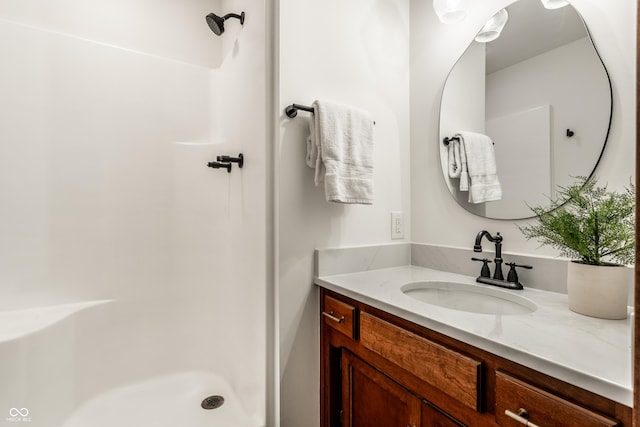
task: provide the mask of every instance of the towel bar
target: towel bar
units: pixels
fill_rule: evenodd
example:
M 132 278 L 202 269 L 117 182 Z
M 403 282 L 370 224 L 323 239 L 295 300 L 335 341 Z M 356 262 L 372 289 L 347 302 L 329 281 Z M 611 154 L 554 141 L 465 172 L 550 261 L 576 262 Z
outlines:
M 313 107 L 306 106 L 294 103 L 290 105 L 285 108 L 285 114 L 290 118 L 294 118 L 298 115 L 298 110 L 301 110 L 313 113 L 315 111 Z M 375 125 L 376 123 L 374 120 L 373 124 Z
M 313 113 L 315 108 L 311 107 L 302 105 L 294 103 L 286 107 L 285 112 L 287 116 L 291 118 L 295 118 L 297 116 L 298 110 L 301 110 Z
M 453 137 L 444 137 L 443 140 L 443 144 L 446 146 L 448 146 L 450 142 L 455 141 L 460 141 L 460 137 L 455 136 Z M 492 142 L 493 145 L 496 145 L 494 144 L 496 143 Z
M 456 141 L 460 141 L 460 138 L 456 136 L 452 137 L 444 137 L 443 142 L 444 145 L 447 146 L 449 145 L 449 143 L 455 140 Z

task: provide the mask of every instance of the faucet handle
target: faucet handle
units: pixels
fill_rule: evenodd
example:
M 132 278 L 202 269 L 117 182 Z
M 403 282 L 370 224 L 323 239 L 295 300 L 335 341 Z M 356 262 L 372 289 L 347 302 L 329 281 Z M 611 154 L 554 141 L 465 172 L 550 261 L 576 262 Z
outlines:
M 517 275 L 516 267 L 518 267 L 528 269 L 532 269 L 533 267 L 529 265 L 519 265 L 514 262 L 510 262 L 512 263 L 504 263 L 510 267 L 510 269 L 507 276 L 507 282 L 516 283 L 520 282 L 519 281 L 518 274 Z
M 528 269 L 533 269 L 533 266 L 527 265 L 521 265 L 514 263 L 516 262 L 512 262 L 510 263 L 505 263 L 505 265 L 507 265 L 511 267 L 516 267 Z
M 489 277 L 491 276 L 490 271 L 488 264 L 488 263 L 492 262 L 492 261 L 486 258 L 480 259 L 481 258 L 472 257 L 471 260 L 476 261 L 483 262 L 483 265 L 481 271 L 480 277 Z

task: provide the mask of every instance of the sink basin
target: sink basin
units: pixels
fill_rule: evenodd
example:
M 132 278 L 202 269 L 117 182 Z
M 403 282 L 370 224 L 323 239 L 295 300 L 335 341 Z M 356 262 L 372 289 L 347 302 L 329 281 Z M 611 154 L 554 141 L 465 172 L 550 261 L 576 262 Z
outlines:
M 528 299 L 516 294 L 487 286 L 480 286 L 462 283 L 439 281 L 424 281 L 409 283 L 401 288 L 402 292 L 408 296 L 422 302 L 454 310 L 481 314 L 504 315 L 512 315 L 527 314 L 537 310 L 537 305 Z

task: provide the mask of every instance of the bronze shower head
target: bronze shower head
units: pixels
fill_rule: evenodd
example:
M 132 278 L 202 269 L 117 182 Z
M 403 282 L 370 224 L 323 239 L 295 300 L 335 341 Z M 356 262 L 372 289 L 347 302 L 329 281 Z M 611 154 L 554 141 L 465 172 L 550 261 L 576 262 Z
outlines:
M 232 13 L 225 15 L 221 17 L 213 13 L 208 14 L 206 17 L 206 21 L 212 31 L 218 36 L 224 33 L 225 29 L 224 27 L 224 23 L 227 19 L 231 18 L 235 18 L 240 20 L 241 25 L 244 25 L 245 14 L 243 11 L 240 15 Z

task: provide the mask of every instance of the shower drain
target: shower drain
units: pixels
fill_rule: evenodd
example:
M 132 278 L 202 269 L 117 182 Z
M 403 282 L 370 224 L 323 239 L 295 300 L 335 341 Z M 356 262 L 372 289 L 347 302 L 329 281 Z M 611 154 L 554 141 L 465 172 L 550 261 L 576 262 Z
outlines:
M 224 401 L 223 397 L 218 395 L 214 395 L 212 396 L 207 397 L 202 401 L 201 406 L 202 408 L 207 410 L 216 409 L 223 405 Z

